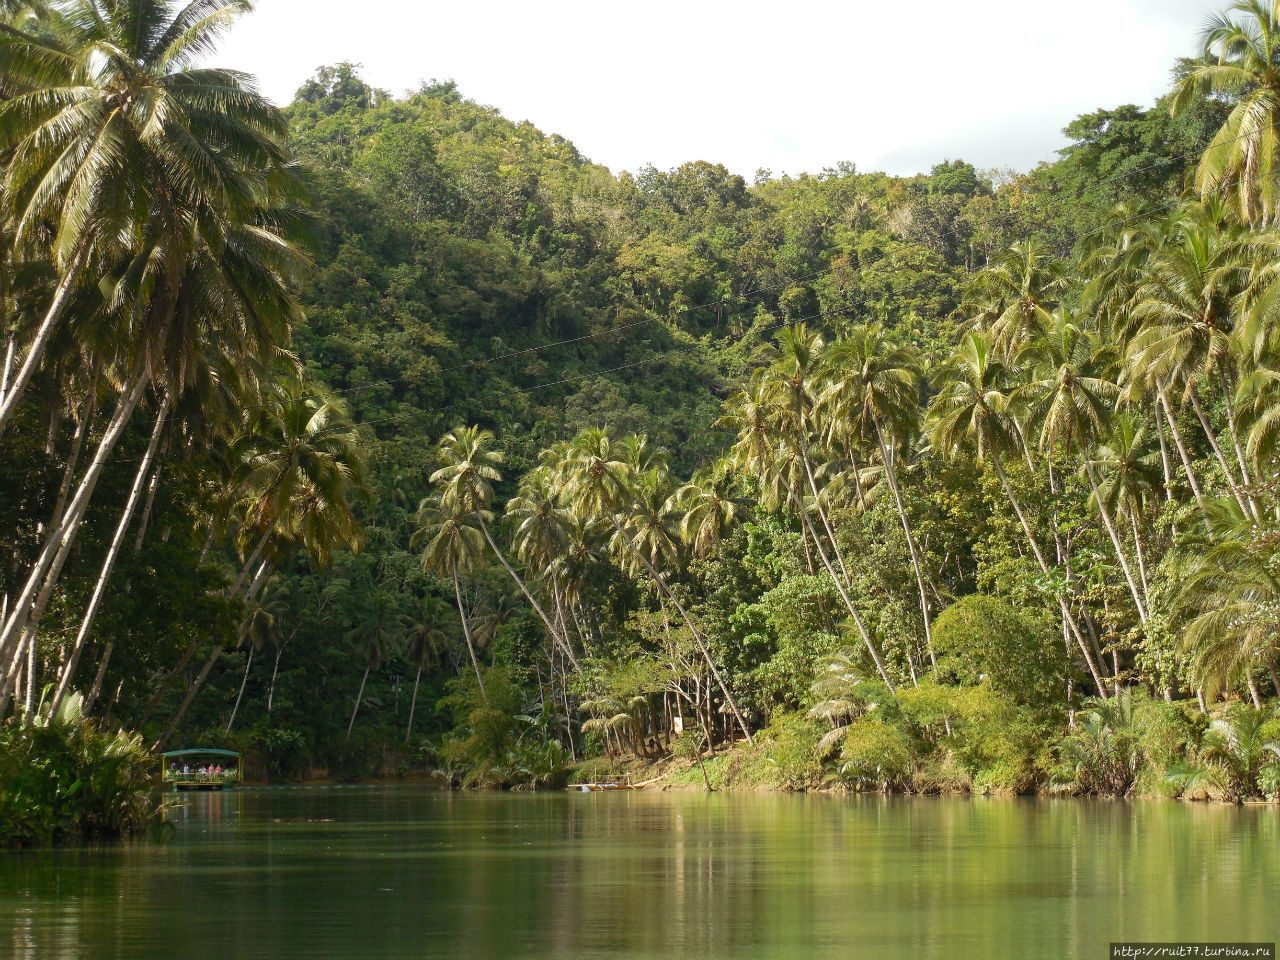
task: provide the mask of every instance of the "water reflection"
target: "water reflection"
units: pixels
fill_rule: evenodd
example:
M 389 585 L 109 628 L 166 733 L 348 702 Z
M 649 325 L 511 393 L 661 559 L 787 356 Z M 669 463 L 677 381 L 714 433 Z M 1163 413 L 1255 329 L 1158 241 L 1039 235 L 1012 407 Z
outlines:
M 1280 889 L 1280 811 L 1167 803 L 851 798 L 808 796 L 665 794 L 454 795 L 409 786 L 227 792 L 184 797 L 171 840 L 0 856 L 0 955 L 107 957 L 538 957 L 681 958 L 1105 956 L 1109 940 L 1275 940 L 1280 931 L 1275 905 Z

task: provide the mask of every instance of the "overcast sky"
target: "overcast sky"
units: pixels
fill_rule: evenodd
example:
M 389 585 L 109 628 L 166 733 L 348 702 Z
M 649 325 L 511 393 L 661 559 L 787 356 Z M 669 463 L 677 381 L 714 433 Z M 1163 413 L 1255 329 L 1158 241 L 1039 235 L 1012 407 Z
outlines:
M 1196 35 L 1207 13 L 1225 4 L 1195 0 L 922 0 L 903 4 L 873 0 L 757 2 L 753 0 L 650 0 L 644 3 L 478 0 L 258 0 L 256 11 L 237 24 L 214 61 L 256 73 L 266 93 L 283 106 L 317 66 L 346 60 L 362 64 L 366 80 L 399 95 L 427 78 L 455 79 L 464 95 L 572 140 L 585 155 L 618 171 L 650 163 L 665 169 L 693 159 L 720 162 L 749 178 L 760 167 L 779 173 L 815 172 L 843 161 L 898 174 L 919 173 L 942 159 L 961 157 L 979 166 L 1027 169 L 1063 145 L 1060 129 L 1079 113 L 1126 103 L 1148 106 L 1167 89 L 1174 59 L 1194 53 Z

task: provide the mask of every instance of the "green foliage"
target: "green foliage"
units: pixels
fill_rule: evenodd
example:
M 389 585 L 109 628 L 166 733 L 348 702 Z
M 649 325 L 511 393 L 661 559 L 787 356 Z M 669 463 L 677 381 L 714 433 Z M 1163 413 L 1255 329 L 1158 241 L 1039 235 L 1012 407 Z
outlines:
M 10 845 L 26 845 L 77 837 L 117 837 L 144 831 L 163 821 L 163 805 L 151 782 L 156 763 L 137 735 L 103 733 L 82 711 L 82 696 L 73 692 L 53 712 L 43 705 L 27 727 L 11 722 L 0 727 L 0 842 Z
M 1024 705 L 1042 709 L 1062 700 L 1065 663 L 1061 640 L 1041 621 L 1025 613 L 999 597 L 981 594 L 972 594 L 958 600 L 939 615 L 932 628 L 940 675 L 967 685 L 985 684 Z

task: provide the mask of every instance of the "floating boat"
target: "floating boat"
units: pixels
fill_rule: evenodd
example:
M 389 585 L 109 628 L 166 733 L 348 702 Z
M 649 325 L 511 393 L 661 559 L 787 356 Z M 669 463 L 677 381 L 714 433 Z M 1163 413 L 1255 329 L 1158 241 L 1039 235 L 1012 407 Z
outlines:
M 172 785 L 173 791 L 219 791 L 233 786 L 243 779 L 243 759 L 239 752 L 214 748 L 188 748 L 161 753 L 161 778 L 163 783 Z

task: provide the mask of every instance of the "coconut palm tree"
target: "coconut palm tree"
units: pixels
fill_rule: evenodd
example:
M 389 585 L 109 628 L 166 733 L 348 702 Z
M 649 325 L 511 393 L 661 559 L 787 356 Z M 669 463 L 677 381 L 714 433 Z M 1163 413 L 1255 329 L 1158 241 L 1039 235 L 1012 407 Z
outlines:
M 1044 335 L 1028 343 L 1020 353 L 1030 362 L 1034 379 L 1018 390 L 1031 401 L 1031 420 L 1040 424 L 1039 448 L 1048 453 L 1060 448 L 1067 456 L 1078 452 L 1096 505 L 1121 567 L 1142 623 L 1149 619 L 1144 599 L 1133 574 L 1111 511 L 1099 491 L 1098 477 L 1090 450 L 1107 431 L 1118 387 L 1101 375 L 1105 365 L 1100 344 L 1090 332 L 1077 325 L 1069 311 L 1061 309 L 1054 314 L 1053 327 Z
M 703 558 L 710 557 L 729 531 L 748 515 L 751 503 L 747 498 L 736 495 L 739 480 L 729 460 L 721 458 L 695 476 L 675 493 L 671 506 L 672 511 L 681 513 L 680 535 L 696 556 Z
M 1114 516 L 1128 518 L 1147 608 L 1150 614 L 1148 571 L 1141 528 L 1149 499 L 1161 486 L 1160 452 L 1151 449 L 1146 428 L 1131 411 L 1122 410 L 1111 417 L 1110 428 L 1093 455 L 1093 464 L 1099 475 L 1094 501 L 1100 512 L 1105 508 Z
M 6 153 L 4 198 L 13 216 L 16 248 L 25 250 L 43 224 L 53 224 L 52 255 L 60 280 L 40 323 L 25 342 L 24 357 L 0 403 L 0 433 L 10 420 L 88 267 L 131 249 L 131 236 L 159 229 L 173 235 L 192 223 L 214 224 L 237 218 L 239 208 L 252 207 L 265 183 L 287 172 L 286 121 L 243 74 L 199 65 L 234 20 L 252 7 L 248 0 L 196 0 L 177 6 L 165 0 L 129 0 L 107 4 L 97 0 L 66 0 L 49 6 L 56 17 L 56 28 L 23 30 L 8 24 L 0 28 L 0 50 L 11 95 L 0 103 L 0 149 Z
M 577 664 L 567 637 L 562 635 L 526 584 L 506 558 L 488 527 L 492 516 L 488 509 L 493 499 L 492 483 L 502 480 L 498 467 L 502 458 L 501 453 L 490 449 L 494 434 L 475 426 L 457 427 L 440 441 L 437 452 L 444 465 L 430 476 L 430 483 L 441 485 L 440 502 L 442 506 L 473 518 L 488 545 L 543 622 L 553 642 L 560 642 L 576 668 Z
M 225 732 L 230 733 L 246 688 L 255 654 L 269 645 L 279 646 L 282 636 L 280 621 L 287 611 L 287 605 L 283 593 L 277 589 L 268 589 L 247 608 L 237 634 L 237 647 L 248 650 L 244 674 Z
M 1046 575 L 1050 567 L 1002 464 L 1003 454 L 1017 446 L 1012 412 L 1013 400 L 1008 386 L 1005 366 L 993 353 L 991 336 L 972 330 L 964 336 L 959 347 L 948 362 L 937 371 L 935 378 L 939 391 L 928 409 L 929 435 L 933 450 L 944 456 L 970 455 L 980 464 L 989 464 L 997 475 L 1004 493 L 1015 513 L 1037 564 Z M 1062 593 L 1056 597 L 1064 621 L 1075 639 L 1098 690 L 1105 696 L 1107 688 L 1073 612 Z
M 441 650 L 448 641 L 448 633 L 443 626 L 447 618 L 445 601 L 433 594 L 418 600 L 406 621 L 404 651 L 407 661 L 415 669 L 415 679 L 405 738 L 406 744 L 411 738 L 421 675 L 426 666 L 439 660 Z
M 1185 207 L 1177 241 L 1166 245 L 1153 259 L 1128 311 L 1137 329 L 1128 346 L 1129 373 L 1138 381 L 1155 387 L 1194 490 L 1198 492 L 1185 448 L 1169 400 L 1169 387 L 1181 386 L 1221 468 L 1233 496 L 1246 509 L 1254 510 L 1240 487 L 1252 483 L 1235 431 L 1233 330 L 1238 317 L 1247 311 L 1253 283 L 1254 254 L 1249 243 L 1221 212 L 1220 205 L 1210 202 Z M 1227 459 L 1199 399 L 1199 387 L 1216 385 L 1225 398 L 1231 438 L 1240 475 L 1238 479 Z
M 1189 110 L 1198 100 L 1228 98 L 1234 105 L 1200 160 L 1194 183 L 1203 195 L 1234 190 L 1242 218 L 1254 224 L 1263 225 L 1276 222 L 1277 212 L 1274 158 L 1280 145 L 1277 128 L 1280 123 L 1280 3 L 1275 0 L 1237 0 L 1220 13 L 1209 18 L 1201 34 L 1201 55 L 1199 61 L 1176 85 L 1169 105 L 1174 116 Z
M 471 626 L 462 597 L 460 576 L 477 568 L 485 552 L 486 538 L 474 523 L 479 510 L 468 513 L 459 512 L 456 503 L 447 505 L 440 493 L 422 500 L 418 512 L 418 527 L 411 540 L 412 546 L 423 546 L 422 562 L 424 569 L 452 580 L 457 605 L 465 639 L 482 698 L 487 702 L 488 698 L 473 639 Z
M 670 521 L 660 516 L 642 522 L 639 542 L 623 527 L 623 520 L 629 518 L 634 504 L 636 479 L 658 466 L 664 459 L 664 451 L 651 451 L 642 437 L 614 441 L 604 429 L 594 428 L 581 432 L 565 452 L 567 456 L 558 470 L 565 483 L 568 500 L 583 516 L 598 519 L 612 527 L 615 535 L 612 542 L 616 549 L 626 552 L 639 562 L 661 594 L 674 606 L 692 634 L 701 654 L 747 740 L 754 743 L 750 729 L 708 648 L 704 636 L 685 607 L 676 596 L 654 562 L 641 548 L 647 536 L 651 545 L 657 543 L 659 530 Z
M 1280 576 L 1274 537 L 1258 536 L 1255 520 L 1232 501 L 1210 501 L 1211 542 L 1208 548 L 1188 554 L 1178 603 L 1190 618 L 1183 631 L 1179 649 L 1192 657 L 1193 677 L 1210 698 L 1244 678 L 1252 685 L 1251 673 L 1265 666 L 1270 667 L 1280 655 Z M 1250 690 L 1259 706 L 1256 687 Z
M 990 331 L 994 345 L 1009 359 L 1023 343 L 1052 327 L 1052 313 L 1066 285 L 1057 258 L 1050 249 L 1034 240 L 1011 245 L 999 254 L 995 261 L 974 276 L 966 297 L 975 307 L 977 329 Z
M 819 415 L 830 422 L 829 432 L 860 438 L 873 436 L 906 540 L 916 582 L 927 651 L 936 669 L 923 559 L 906 512 L 896 469 L 896 450 L 909 446 L 910 438 L 918 432 L 920 417 L 920 372 L 913 351 L 892 343 L 881 324 L 854 326 L 828 348 L 823 358 L 826 384 L 819 402 Z
M 369 616 L 347 633 L 345 639 L 358 643 L 361 657 L 365 667 L 345 737 L 349 739 L 360 707 L 363 701 L 363 694 L 370 671 L 376 669 L 393 656 L 400 643 L 403 633 L 401 615 L 388 613 L 391 604 L 383 598 L 383 602 L 375 603 L 374 609 L 366 612 Z

